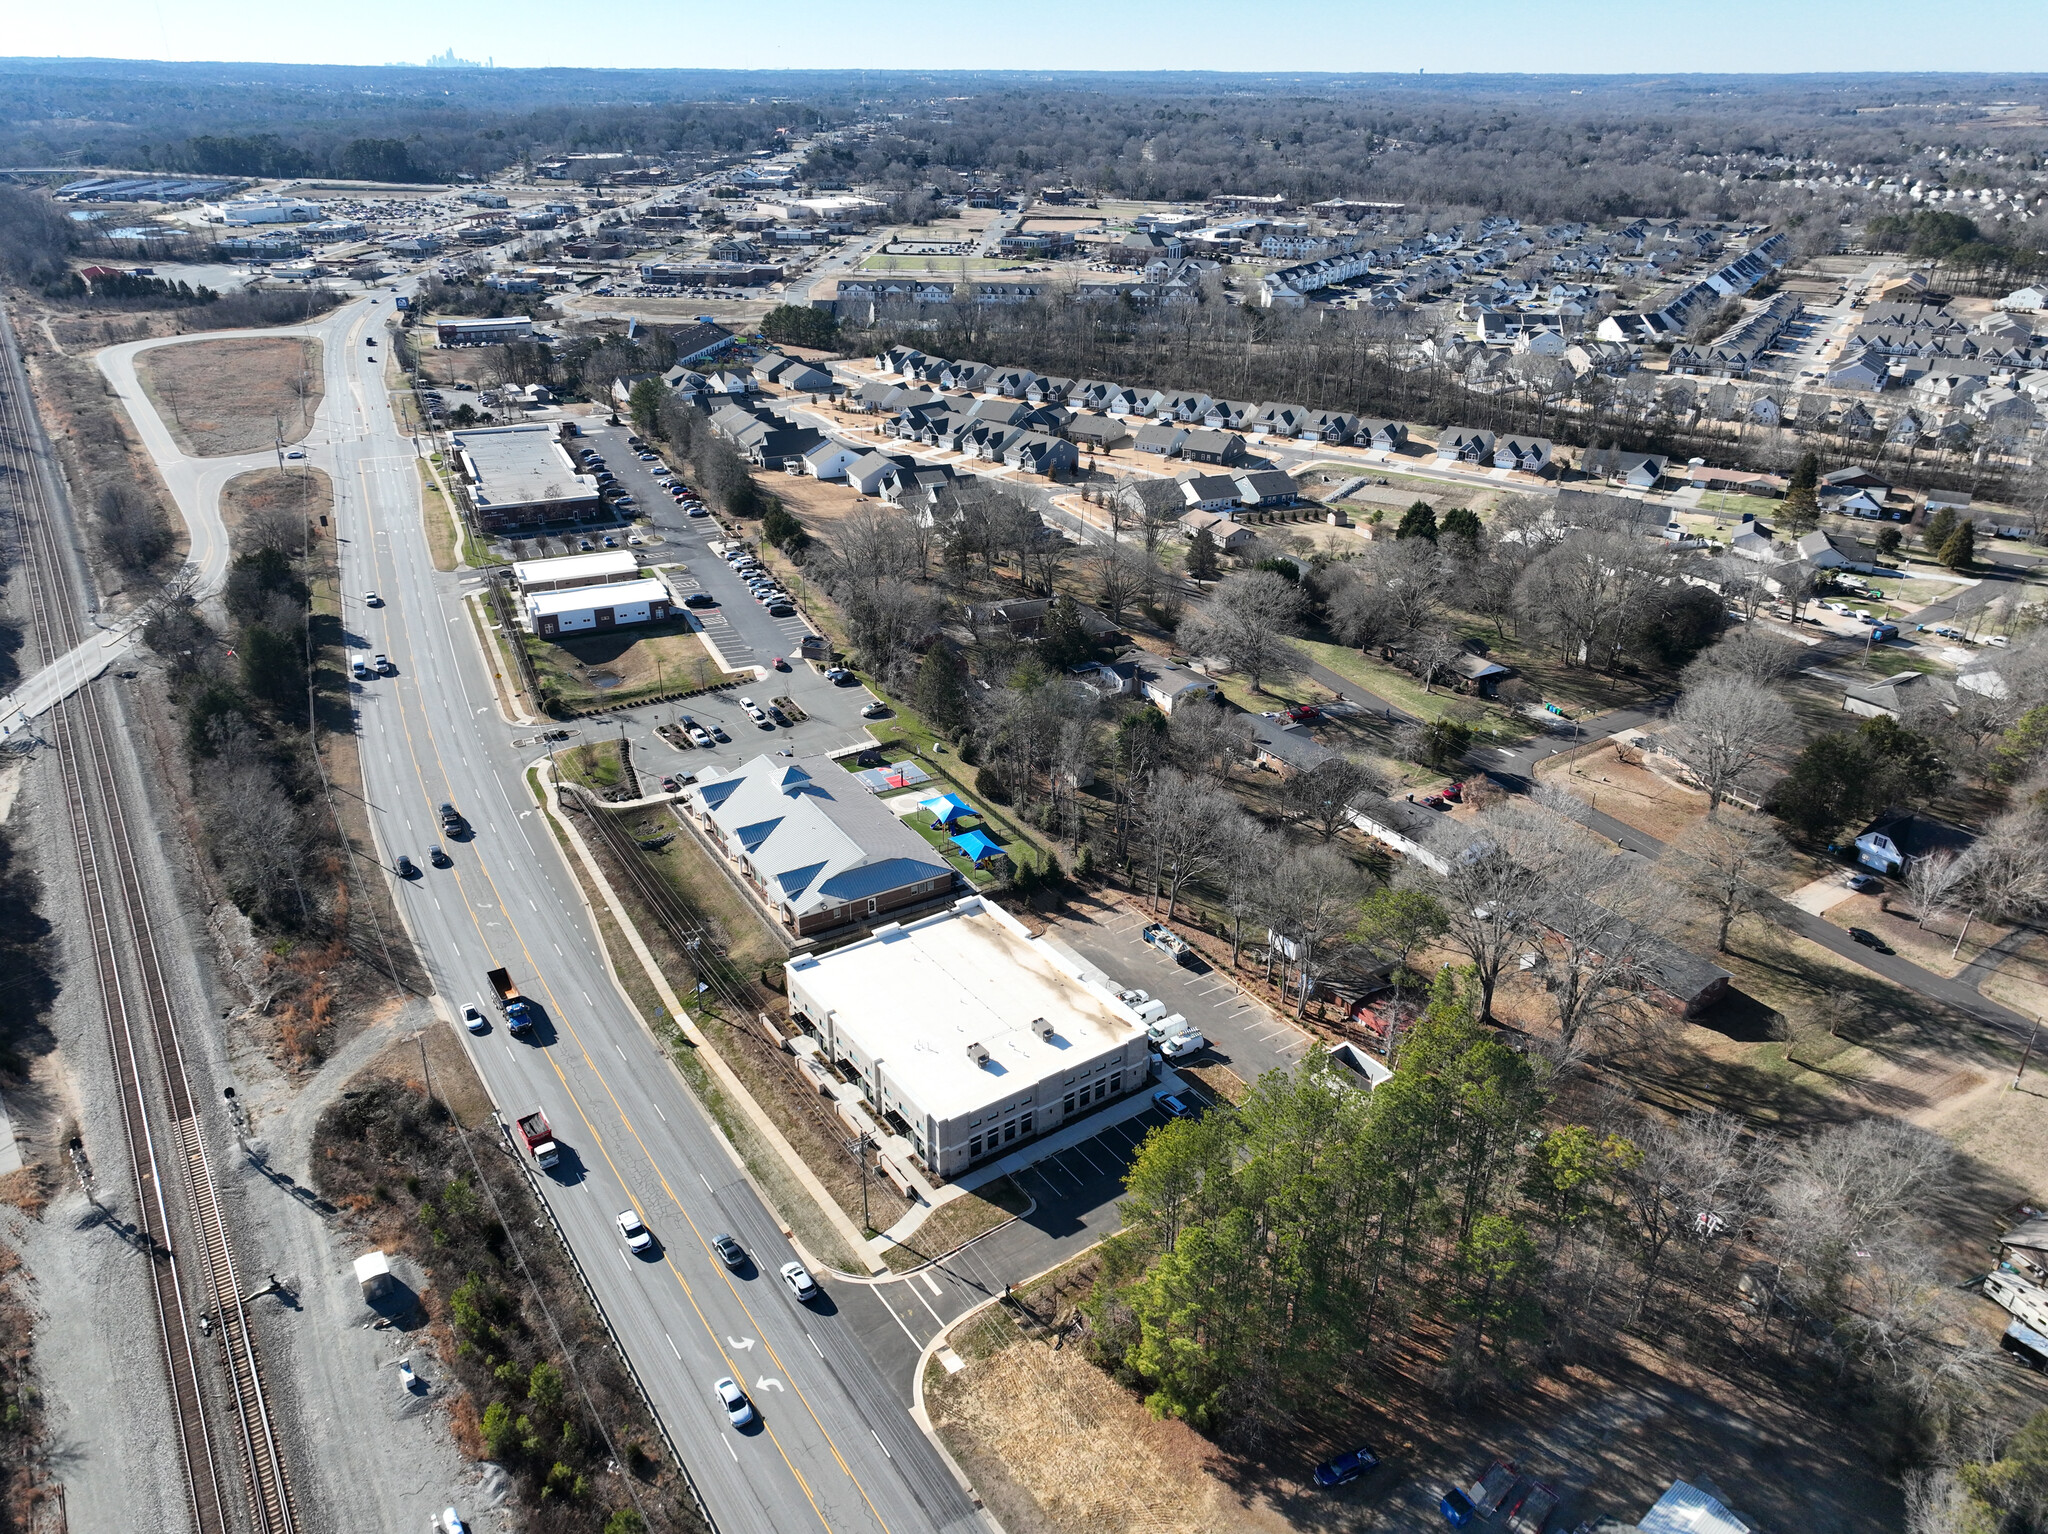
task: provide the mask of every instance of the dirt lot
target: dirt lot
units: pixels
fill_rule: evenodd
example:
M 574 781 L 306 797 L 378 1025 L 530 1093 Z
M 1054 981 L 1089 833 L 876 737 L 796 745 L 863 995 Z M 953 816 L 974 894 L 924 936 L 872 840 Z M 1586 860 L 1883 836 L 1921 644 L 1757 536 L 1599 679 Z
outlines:
M 281 433 L 287 443 L 305 437 L 323 394 L 321 343 L 311 339 L 278 337 L 204 341 L 141 352 L 137 359 L 137 375 L 183 450 L 197 456 L 227 456 L 260 450 L 273 444 Z

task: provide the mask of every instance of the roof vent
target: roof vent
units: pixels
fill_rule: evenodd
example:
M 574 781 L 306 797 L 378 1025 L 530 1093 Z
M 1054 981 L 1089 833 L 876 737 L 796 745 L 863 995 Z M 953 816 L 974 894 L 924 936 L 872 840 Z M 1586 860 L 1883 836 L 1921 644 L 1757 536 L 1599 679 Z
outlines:
M 970 1059 L 978 1066 L 986 1067 L 990 1059 L 990 1053 L 987 1048 L 978 1042 L 967 1045 L 967 1053 Z
M 1033 1032 L 1042 1040 L 1050 1040 L 1054 1034 L 1054 1025 L 1044 1017 L 1034 1018 L 1032 1025 Z

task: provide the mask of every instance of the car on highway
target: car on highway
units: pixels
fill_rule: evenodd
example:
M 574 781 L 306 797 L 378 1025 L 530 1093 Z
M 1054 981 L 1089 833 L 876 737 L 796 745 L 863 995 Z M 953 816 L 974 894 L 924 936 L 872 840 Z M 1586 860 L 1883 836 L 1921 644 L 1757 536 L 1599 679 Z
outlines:
M 888 706 L 879 700 L 874 700 L 860 710 L 860 717 L 873 719 L 883 717 L 889 713 Z
M 482 1034 L 488 1030 L 488 1019 L 474 1003 L 464 1005 L 462 1011 L 462 1020 L 466 1028 L 473 1034 Z
M 413 863 L 408 855 L 401 854 L 397 859 L 396 867 L 400 877 L 408 880 L 415 879 L 421 876 L 421 872 L 417 865 Z
M 721 1260 L 729 1269 L 738 1270 L 743 1269 L 748 1261 L 747 1255 L 742 1247 L 730 1234 L 721 1233 L 713 1237 L 712 1245 Z
M 374 674 L 366 662 L 358 658 L 352 661 L 351 666 L 352 675 L 357 680 L 371 680 Z
M 727 1377 L 715 1382 L 713 1388 L 715 1395 L 726 1412 L 732 1427 L 743 1427 L 753 1422 L 755 1415 L 754 1409 L 743 1390 L 734 1379 Z
M 365 594 L 364 603 L 368 608 L 381 608 L 386 604 L 378 593 L 372 591 Z
M 294 460 L 301 460 L 307 456 L 303 451 L 294 449 L 286 454 L 287 459 Z
M 634 1209 L 629 1208 L 616 1215 L 616 1222 L 629 1249 L 636 1253 L 648 1250 L 653 1244 L 654 1238 Z
M 1154 1093 L 1153 1100 L 1155 1105 L 1172 1117 L 1177 1118 L 1190 1117 L 1194 1112 L 1194 1106 L 1189 1100 L 1178 1094 L 1166 1090 Z
M 1316 1483 L 1326 1489 L 1347 1484 L 1379 1466 L 1378 1456 L 1368 1447 L 1362 1446 L 1344 1454 L 1339 1455 L 1316 1466 L 1313 1473 Z
M 762 709 L 749 697 L 742 696 L 737 699 L 738 704 L 748 716 L 752 720 L 759 724 L 766 724 L 766 716 Z
M 708 592 L 698 591 L 689 594 L 685 599 L 685 606 L 693 608 L 700 608 L 713 607 L 717 605 L 716 598 Z
M 816 1282 L 800 1262 L 791 1261 L 780 1266 L 779 1275 L 794 1297 L 800 1302 L 808 1302 L 819 1297 L 822 1292 Z
M 396 668 L 385 653 L 379 652 L 373 656 L 372 666 L 379 674 L 388 676 L 396 674 Z
M 434 867 L 444 869 L 452 866 L 452 859 L 437 843 L 430 852 L 429 857 Z
M 1876 934 L 1859 927 L 1849 927 L 1848 934 L 1854 942 L 1884 954 L 1892 954 L 1895 950 Z

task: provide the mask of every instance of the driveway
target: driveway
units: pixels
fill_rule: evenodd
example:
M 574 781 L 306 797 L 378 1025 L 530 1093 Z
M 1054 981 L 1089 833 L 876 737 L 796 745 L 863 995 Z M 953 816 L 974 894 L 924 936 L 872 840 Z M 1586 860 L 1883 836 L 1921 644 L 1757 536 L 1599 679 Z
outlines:
M 1314 1036 L 1244 996 L 1226 975 L 1198 959 L 1183 967 L 1143 941 L 1141 931 L 1153 918 L 1120 905 L 1094 909 L 1088 916 L 1058 921 L 1049 934 L 1106 974 L 1114 987 L 1139 987 L 1184 1015 L 1209 1039 L 1209 1048 L 1192 1059 L 1220 1061 L 1249 1083 L 1268 1070 L 1292 1068 L 1315 1044 Z

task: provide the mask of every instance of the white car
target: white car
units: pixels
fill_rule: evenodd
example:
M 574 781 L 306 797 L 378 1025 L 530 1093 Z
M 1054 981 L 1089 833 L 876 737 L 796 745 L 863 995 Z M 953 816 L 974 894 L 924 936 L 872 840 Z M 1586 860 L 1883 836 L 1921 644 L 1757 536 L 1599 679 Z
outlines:
M 864 718 L 880 718 L 888 713 L 887 705 L 878 700 L 871 702 L 860 710 L 860 716 Z
M 365 594 L 364 602 L 367 607 L 374 608 L 381 608 L 384 604 L 383 600 L 376 592 L 372 591 Z
M 817 1284 L 800 1262 L 791 1261 L 781 1266 L 778 1273 L 797 1300 L 807 1302 L 818 1297 L 821 1292 Z
M 749 697 L 740 697 L 737 701 L 742 708 L 751 719 L 757 723 L 766 723 L 766 716 L 762 709 Z
M 381 675 L 395 675 L 396 669 L 385 653 L 380 652 L 375 654 L 372 663 L 373 668 Z
M 702 727 L 694 726 L 687 732 L 693 744 L 705 749 L 711 749 L 714 744 L 712 737 Z
M 466 1028 L 473 1034 L 482 1034 L 487 1030 L 488 1024 L 484 1015 L 475 1004 L 465 1004 L 462 1011 L 462 1019 Z
M 716 1381 L 713 1387 L 715 1395 L 726 1411 L 730 1422 L 735 1427 L 744 1427 L 754 1420 L 755 1412 L 744 1391 L 733 1378 L 728 1377 Z
M 647 1250 L 653 1244 L 653 1237 L 635 1210 L 629 1208 L 617 1214 L 616 1221 L 629 1248 L 636 1253 Z

